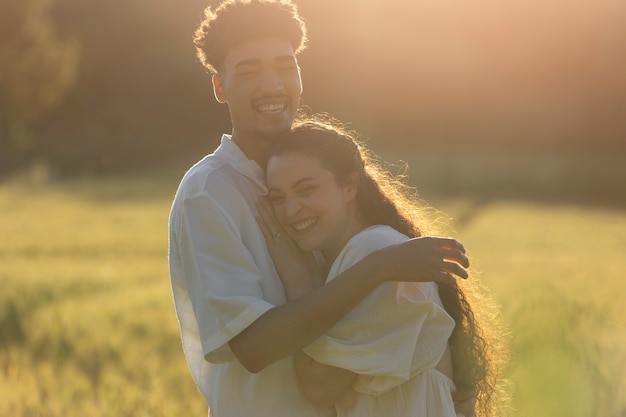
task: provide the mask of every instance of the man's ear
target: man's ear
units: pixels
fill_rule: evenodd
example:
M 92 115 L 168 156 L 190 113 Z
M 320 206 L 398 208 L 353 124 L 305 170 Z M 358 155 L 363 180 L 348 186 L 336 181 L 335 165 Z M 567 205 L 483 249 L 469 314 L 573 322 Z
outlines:
M 226 102 L 223 91 L 223 86 L 221 77 L 217 74 L 212 75 L 212 80 L 214 95 L 217 101 L 222 104 Z

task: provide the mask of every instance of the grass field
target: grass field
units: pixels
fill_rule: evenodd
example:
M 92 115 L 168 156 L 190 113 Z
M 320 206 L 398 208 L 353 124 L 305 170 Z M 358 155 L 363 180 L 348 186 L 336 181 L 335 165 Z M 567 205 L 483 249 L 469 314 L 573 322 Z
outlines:
M 88 416 L 206 416 L 206 407 L 192 382 L 181 350 L 167 271 L 167 218 L 171 199 L 182 171 L 163 176 L 51 182 L 44 173 L 35 170 L 32 175 L 0 185 L 0 412 L 0 416 Z M 469 250 L 474 265 L 500 305 L 511 336 L 512 362 L 508 374 L 513 384 L 512 416 L 555 417 L 626 417 L 626 281 L 624 277 L 626 246 L 626 210 L 610 198 L 601 200 L 546 198 L 559 182 L 553 176 L 537 176 L 539 182 L 556 181 L 539 194 L 516 199 L 514 193 L 472 193 L 489 179 L 493 188 L 494 176 L 484 172 L 485 164 L 478 164 L 483 170 L 464 171 L 464 175 L 433 178 L 433 185 L 423 196 L 451 217 L 454 230 Z M 423 159 L 412 162 L 418 174 L 437 171 Z M 517 181 L 510 164 L 506 175 L 496 176 L 502 185 Z M 625 184 L 626 176 L 620 177 L 615 184 Z M 542 169 L 553 169 L 551 162 Z

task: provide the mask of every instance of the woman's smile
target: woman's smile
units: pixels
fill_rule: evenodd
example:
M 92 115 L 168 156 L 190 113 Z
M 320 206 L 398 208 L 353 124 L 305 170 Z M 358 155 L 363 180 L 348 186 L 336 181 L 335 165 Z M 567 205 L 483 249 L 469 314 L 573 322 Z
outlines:
M 272 156 L 268 163 L 266 172 L 270 200 L 277 220 L 303 251 L 321 251 L 327 258 L 336 256 L 340 248 L 361 228 L 356 222 L 354 199 L 347 186 L 337 182 L 332 172 L 321 165 L 318 159 L 309 156 L 296 154 Z
M 316 223 L 317 225 L 318 219 L 316 218 L 310 218 L 294 223 L 291 224 L 291 227 L 298 233 L 305 233 L 309 231 Z

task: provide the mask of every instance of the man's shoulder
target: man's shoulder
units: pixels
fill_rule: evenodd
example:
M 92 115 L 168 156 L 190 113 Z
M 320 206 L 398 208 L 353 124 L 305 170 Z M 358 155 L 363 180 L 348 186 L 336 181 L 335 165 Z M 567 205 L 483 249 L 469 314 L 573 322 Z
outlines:
M 222 188 L 227 181 L 229 176 L 224 171 L 228 164 L 224 159 L 215 154 L 209 154 L 193 165 L 184 175 L 179 185 L 177 195 L 189 197 L 201 193 L 205 193 L 212 190 L 216 191 Z

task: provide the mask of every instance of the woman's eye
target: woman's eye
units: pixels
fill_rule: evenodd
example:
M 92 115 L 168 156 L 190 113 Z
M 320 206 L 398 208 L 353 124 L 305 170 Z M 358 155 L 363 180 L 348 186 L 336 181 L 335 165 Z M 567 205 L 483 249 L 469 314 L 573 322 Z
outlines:
M 285 200 L 286 199 L 282 196 L 271 196 L 270 195 L 269 200 L 272 205 L 277 205 L 282 204 Z
M 310 186 L 305 186 L 300 189 L 300 193 L 303 194 L 309 194 L 315 190 L 315 186 L 309 185 Z

